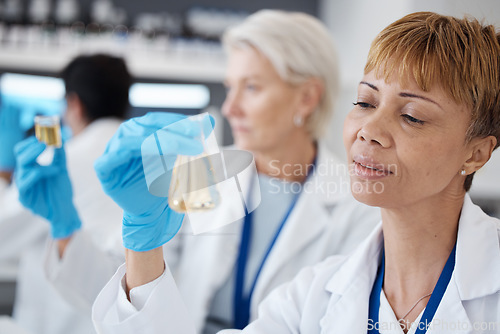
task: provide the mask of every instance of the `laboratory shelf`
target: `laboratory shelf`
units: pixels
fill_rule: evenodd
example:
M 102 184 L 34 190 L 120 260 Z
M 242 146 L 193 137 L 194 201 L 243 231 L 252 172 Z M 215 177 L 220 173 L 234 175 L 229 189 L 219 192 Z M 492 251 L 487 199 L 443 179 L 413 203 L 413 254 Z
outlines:
M 219 83 L 223 81 L 225 66 L 225 59 L 222 53 L 217 51 L 201 53 L 186 51 L 170 51 L 130 50 L 104 46 L 100 47 L 62 48 L 55 49 L 49 46 L 43 47 L 31 47 L 25 46 L 15 47 L 10 46 L 0 46 L 0 70 L 4 72 L 9 71 L 52 73 L 57 73 L 74 57 L 80 54 L 89 54 L 103 52 L 121 56 L 125 59 L 132 75 L 137 78 L 146 78 L 162 80 L 170 80 L 207 83 Z

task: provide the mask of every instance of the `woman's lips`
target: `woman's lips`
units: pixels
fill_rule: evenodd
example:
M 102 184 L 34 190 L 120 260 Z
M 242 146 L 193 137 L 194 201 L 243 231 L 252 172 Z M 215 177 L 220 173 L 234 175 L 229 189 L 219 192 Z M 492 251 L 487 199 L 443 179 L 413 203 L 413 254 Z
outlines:
M 353 159 L 353 165 L 354 175 L 361 178 L 371 180 L 383 178 L 391 175 L 394 173 L 390 169 L 384 166 L 384 164 L 378 163 L 370 159 L 363 158 Z
M 232 131 L 235 132 L 247 132 L 250 130 L 246 127 L 242 126 L 231 126 Z

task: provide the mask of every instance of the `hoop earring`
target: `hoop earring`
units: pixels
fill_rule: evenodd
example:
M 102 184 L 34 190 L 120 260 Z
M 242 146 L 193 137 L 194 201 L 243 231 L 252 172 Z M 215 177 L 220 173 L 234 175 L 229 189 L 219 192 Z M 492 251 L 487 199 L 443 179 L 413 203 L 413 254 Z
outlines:
M 304 123 L 304 121 L 302 117 L 303 116 L 297 115 L 296 114 L 293 118 L 293 122 L 296 127 L 302 127 Z

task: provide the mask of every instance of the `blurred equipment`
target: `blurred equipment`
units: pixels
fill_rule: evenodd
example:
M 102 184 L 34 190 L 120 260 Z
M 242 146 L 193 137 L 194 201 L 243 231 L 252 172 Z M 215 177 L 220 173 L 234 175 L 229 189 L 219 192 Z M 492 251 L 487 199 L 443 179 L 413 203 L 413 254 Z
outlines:
M 28 18 L 31 22 L 36 23 L 42 23 L 48 21 L 51 13 L 51 5 L 49 0 L 31 0 L 28 9 Z
M 80 13 L 79 4 L 77 0 L 57 0 L 55 11 L 55 20 L 58 24 L 69 25 L 73 22 L 77 21 L 80 17 Z

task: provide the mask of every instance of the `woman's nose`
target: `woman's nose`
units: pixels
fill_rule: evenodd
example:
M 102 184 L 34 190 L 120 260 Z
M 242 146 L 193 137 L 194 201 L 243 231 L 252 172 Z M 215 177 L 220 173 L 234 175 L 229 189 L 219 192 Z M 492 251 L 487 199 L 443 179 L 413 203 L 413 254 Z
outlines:
M 239 104 L 239 94 L 233 90 L 227 92 L 226 97 L 223 103 L 222 108 L 222 114 L 226 117 L 232 116 L 236 114 L 239 110 L 240 109 Z
M 385 148 L 390 147 L 391 143 L 391 137 L 389 129 L 390 125 L 390 121 L 383 115 L 374 113 L 368 117 L 363 125 L 359 130 L 357 136 L 358 140 L 369 142 L 367 143 L 379 145 Z

